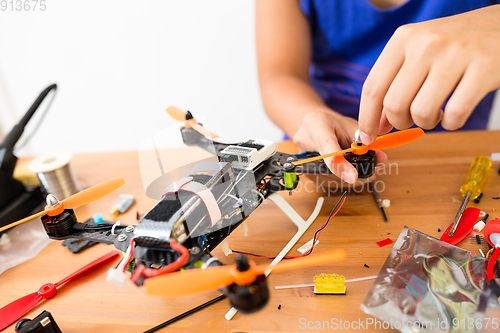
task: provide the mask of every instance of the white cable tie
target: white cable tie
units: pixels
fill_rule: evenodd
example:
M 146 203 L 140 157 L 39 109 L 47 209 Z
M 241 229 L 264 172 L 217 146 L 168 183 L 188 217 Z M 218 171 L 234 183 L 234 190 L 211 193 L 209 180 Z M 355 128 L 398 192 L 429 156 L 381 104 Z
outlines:
M 116 226 L 122 225 L 121 224 L 120 220 L 118 220 L 118 222 L 117 220 L 113 226 L 112 225 L 111 234 L 114 235 L 115 235 L 115 230 Z
M 210 264 L 215 261 L 218 261 L 218 258 L 214 257 L 209 258 L 206 262 L 205 261 L 201 267 L 202 271 L 203 270 L 209 267 Z

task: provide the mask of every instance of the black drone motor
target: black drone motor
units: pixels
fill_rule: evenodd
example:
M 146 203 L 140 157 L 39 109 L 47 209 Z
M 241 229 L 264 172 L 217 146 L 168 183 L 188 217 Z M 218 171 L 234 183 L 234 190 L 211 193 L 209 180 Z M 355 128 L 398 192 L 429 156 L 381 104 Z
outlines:
M 270 295 L 265 275 L 258 275 L 255 281 L 248 285 L 244 285 L 232 284 L 227 287 L 227 291 L 231 306 L 232 306 L 243 313 L 253 313 L 263 308 L 268 302 L 270 298 Z M 236 269 L 241 272 L 248 270 L 250 266 L 245 256 L 238 255 L 236 259 Z
M 375 171 L 375 151 L 370 150 L 366 153 L 361 155 L 357 155 L 351 152 L 345 153 L 344 156 L 348 162 L 352 164 L 358 173 L 358 178 L 368 178 L 374 175 Z

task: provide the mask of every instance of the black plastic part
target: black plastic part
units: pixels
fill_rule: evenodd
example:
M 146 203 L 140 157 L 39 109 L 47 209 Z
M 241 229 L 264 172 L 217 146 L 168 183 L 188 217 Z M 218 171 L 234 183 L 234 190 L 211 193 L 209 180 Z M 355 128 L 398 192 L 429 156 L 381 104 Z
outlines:
M 10 176 L 12 175 L 2 170 L 0 170 L 0 210 L 16 198 L 20 196 L 25 190 L 23 184 Z
M 253 313 L 263 308 L 268 303 L 270 296 L 269 290 L 267 284 L 266 277 L 263 275 L 259 275 L 254 282 L 249 285 L 243 285 L 232 284 L 227 287 L 228 295 L 231 305 L 232 306 L 243 313 Z
M 43 90 L 17 125 L 15 125 L 0 144 L 0 170 L 6 173 L 7 175 L 12 176 L 17 162 L 17 157 L 12 153 L 17 142 L 23 133 L 25 127 L 29 121 L 50 91 L 57 88 L 57 84 L 53 84 Z M 4 184 L 0 183 L 0 187 L 1 191 L 8 191 L 9 187 L 4 187 Z
M 264 146 L 265 145 L 256 144 L 254 140 L 249 140 L 249 141 L 241 143 L 239 146 L 250 148 L 255 148 L 253 149 L 259 150 L 263 148 Z
M 494 279 L 488 281 L 489 285 L 489 286 L 492 291 L 496 296 L 498 299 L 500 296 L 500 288 Z
M 23 185 L 16 180 L 11 178 L 9 179 L 16 182 L 12 183 L 5 178 L 1 180 L 4 175 L 0 170 L 0 227 L 4 226 L 11 223 L 26 217 L 32 214 L 44 205 L 44 197 L 40 187 L 35 187 L 19 188 L 15 185 L 10 187 L 4 187 L 6 183 Z M 7 188 L 11 191 L 3 191 L 4 188 Z
M 15 332 L 19 332 L 19 330 L 23 328 L 23 327 L 32 320 L 25 318 L 20 320 L 16 323 L 15 328 Z
M 77 239 L 71 238 L 67 238 L 69 239 L 65 239 L 62 243 L 62 247 L 63 246 L 67 247 L 69 251 L 76 254 L 99 243 L 95 241 Z M 91 218 L 84 222 L 90 225 L 94 224 L 95 225 L 93 218 Z M 111 223 L 113 222 L 109 222 L 107 223 Z
M 62 333 L 50 312 L 44 310 L 42 313 L 32 320 L 26 319 L 22 319 L 17 323 L 15 327 L 15 331 L 19 333 Z
M 69 239 L 71 238 L 76 239 L 93 241 L 104 244 L 113 244 L 116 238 L 120 234 L 121 230 L 127 227 L 127 225 L 117 225 L 115 228 L 115 233 L 114 235 L 110 232 L 114 224 L 104 222 L 97 225 L 90 225 L 86 223 L 77 223 L 71 228 L 70 233 L 64 236 L 60 236 L 48 235 L 50 239 L 61 240 Z
M 97 242 L 87 240 L 69 239 L 67 239 L 62 242 L 62 246 L 63 246 L 67 247 L 69 251 L 76 254 L 76 253 L 80 253 L 80 252 L 97 244 L 99 243 Z
M 477 244 L 481 244 L 481 239 L 479 235 L 476 235 L 475 239 L 476 239 Z
M 375 171 L 375 151 L 369 150 L 366 154 L 358 155 L 351 152 L 344 154 L 344 156 L 348 162 L 350 162 L 358 172 L 358 178 L 368 178 L 374 175 Z
M 248 260 L 245 256 L 241 255 L 237 255 L 236 258 L 236 269 L 241 272 L 247 271 L 250 267 Z
M 41 218 L 45 229 L 48 235 L 51 236 L 60 237 L 69 235 L 71 233 L 71 229 L 77 222 L 77 220 L 73 209 L 65 209 L 61 214 L 52 217 L 44 214 Z

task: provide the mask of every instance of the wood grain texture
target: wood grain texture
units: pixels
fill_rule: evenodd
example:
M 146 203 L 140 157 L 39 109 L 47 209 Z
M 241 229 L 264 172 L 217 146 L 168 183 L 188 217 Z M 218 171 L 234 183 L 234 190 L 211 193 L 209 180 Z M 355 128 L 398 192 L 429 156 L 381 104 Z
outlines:
M 371 318 L 359 309 L 374 280 L 347 284 L 347 296 L 315 296 L 311 288 L 274 290 L 274 286 L 280 285 L 312 283 L 313 276 L 320 273 L 339 273 L 350 279 L 378 274 L 392 246 L 380 247 L 375 243 L 388 237 L 395 240 L 405 225 L 438 238 L 454 218 L 459 206 L 456 200 L 460 200 L 459 188 L 462 184 L 471 161 L 476 155 L 500 152 L 500 131 L 475 131 L 467 132 L 429 134 L 408 146 L 387 150 L 389 163 L 377 179 L 385 188 L 381 194 L 382 198 L 391 200 L 391 206 L 386 210 L 389 222 L 384 222 L 372 196 L 361 189 L 361 185 L 350 190 L 343 208 L 322 233 L 316 252 L 339 248 L 346 249 L 348 259 L 340 263 L 291 272 L 271 274 L 268 280 L 272 295 L 270 302 L 264 310 L 252 315 L 236 315 L 232 321 L 226 321 L 223 316 L 229 308 L 228 300 L 224 300 L 163 330 L 167 332 L 303 332 L 299 324 L 300 317 L 310 321 L 329 321 L 333 318 L 355 321 Z M 105 281 L 106 271 L 117 262 L 104 265 L 61 288 L 56 296 L 33 309 L 26 317 L 33 318 L 45 309 L 52 313 L 63 332 L 142 332 L 217 296 L 219 292 L 168 299 L 146 296 L 144 290 L 127 281 L 121 288 Z M 82 187 L 90 186 L 114 177 L 123 176 L 127 185 L 99 201 L 77 209 L 76 214 L 82 222 L 99 211 L 109 220 L 108 209 L 121 193 L 133 193 L 138 200 L 127 213 L 119 217 L 124 224 L 136 224 L 136 212 L 145 213 L 156 203 L 145 196 L 140 174 L 137 152 L 116 153 L 77 155 L 71 161 Z M 0 275 L 0 307 L 39 288 L 44 283 L 57 281 L 101 255 L 111 250 L 112 246 L 98 245 L 79 254 L 71 254 L 55 240 L 34 259 L 10 269 Z M 245 238 L 239 229 L 229 237 L 230 248 L 265 255 L 276 255 L 297 230 L 271 201 L 256 210 L 248 220 L 249 234 Z M 326 193 L 326 186 L 319 186 L 309 177 L 302 177 L 302 186 L 291 195 L 282 194 L 302 217 L 309 217 L 319 196 L 326 196 L 325 203 L 318 218 L 289 254 L 298 255 L 297 248 L 312 238 L 315 232 L 324 222 L 342 192 Z M 499 217 L 500 201 L 491 199 L 500 195 L 500 177 L 497 173 L 499 162 L 495 162 L 484 196 L 480 204 L 469 204 L 490 213 L 490 218 Z M 234 255 L 226 257 L 217 249 L 212 253 L 228 264 L 234 260 Z M 179 159 L 188 155 L 191 159 L 196 152 L 187 149 L 176 153 Z M 280 146 L 281 151 L 294 152 L 294 144 L 286 143 Z M 458 244 L 469 250 L 477 251 L 477 246 L 470 245 L 468 241 Z M 332 177 L 324 179 L 339 184 L 338 178 Z M 256 259 L 258 263 L 270 262 L 264 259 Z M 5 331 L 14 331 L 12 326 Z

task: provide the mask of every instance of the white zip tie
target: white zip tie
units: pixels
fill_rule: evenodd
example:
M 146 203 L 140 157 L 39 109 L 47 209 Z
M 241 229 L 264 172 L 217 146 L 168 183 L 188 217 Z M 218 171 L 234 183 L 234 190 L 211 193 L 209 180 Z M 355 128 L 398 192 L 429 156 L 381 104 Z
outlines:
M 240 200 L 240 199 L 235 196 L 234 196 L 230 194 L 225 195 L 231 198 L 232 198 L 237 201 Z
M 217 261 L 218 261 L 218 258 L 214 257 L 210 257 L 206 262 L 202 264 L 201 269 L 203 270 L 207 268 L 212 262 Z
M 117 220 L 113 226 L 112 225 L 111 234 L 114 235 L 115 235 L 115 231 L 114 233 L 116 226 L 122 225 L 121 224 L 120 220 L 118 220 L 118 222 Z

